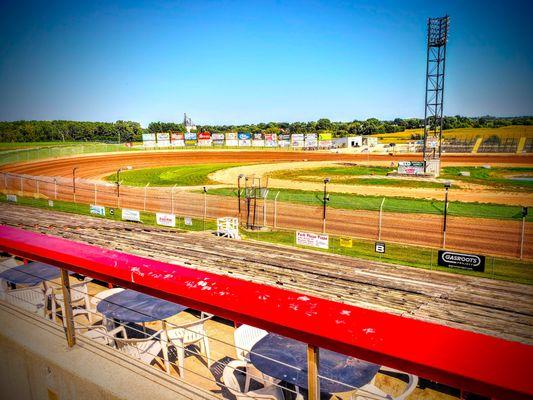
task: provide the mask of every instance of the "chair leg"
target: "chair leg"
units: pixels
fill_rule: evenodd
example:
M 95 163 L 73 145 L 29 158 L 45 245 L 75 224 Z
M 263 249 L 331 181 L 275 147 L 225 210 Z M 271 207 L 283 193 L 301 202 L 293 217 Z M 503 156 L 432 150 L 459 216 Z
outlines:
M 179 346 L 177 349 L 178 362 L 179 372 L 181 378 L 184 378 L 184 364 L 185 352 L 184 345 L 183 341 L 180 341 Z
M 204 350 L 207 358 L 207 363 L 209 369 L 211 365 L 211 358 L 209 344 L 207 336 L 204 336 L 202 341 L 203 343 Z

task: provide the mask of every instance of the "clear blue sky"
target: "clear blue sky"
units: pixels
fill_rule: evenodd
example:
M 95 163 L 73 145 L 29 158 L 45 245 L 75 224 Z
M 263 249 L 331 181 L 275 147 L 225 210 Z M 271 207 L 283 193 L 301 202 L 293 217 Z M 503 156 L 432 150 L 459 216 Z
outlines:
M 0 120 L 29 119 L 63 119 L 113 121 L 123 119 L 139 121 L 144 125 L 151 121 L 180 121 L 185 111 L 199 124 L 224 124 L 269 121 L 308 121 L 324 117 L 337 120 L 423 116 L 426 17 L 451 15 L 451 29 L 448 51 L 445 115 L 533 115 L 533 46 L 532 1 L 319 1 L 145 1 L 44 1 L 35 3 L 3 0 L 0 5 Z

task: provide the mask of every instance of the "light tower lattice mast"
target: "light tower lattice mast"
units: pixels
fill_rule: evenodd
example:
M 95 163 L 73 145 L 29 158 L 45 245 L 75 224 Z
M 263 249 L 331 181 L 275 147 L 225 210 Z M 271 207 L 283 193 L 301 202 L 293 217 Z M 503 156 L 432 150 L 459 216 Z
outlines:
M 446 44 L 447 44 L 449 25 L 449 16 L 428 19 L 427 50 L 426 86 L 425 99 L 424 134 L 423 155 L 425 172 L 434 174 L 438 177 L 440 170 L 440 164 L 442 137 L 444 88 L 445 76 Z

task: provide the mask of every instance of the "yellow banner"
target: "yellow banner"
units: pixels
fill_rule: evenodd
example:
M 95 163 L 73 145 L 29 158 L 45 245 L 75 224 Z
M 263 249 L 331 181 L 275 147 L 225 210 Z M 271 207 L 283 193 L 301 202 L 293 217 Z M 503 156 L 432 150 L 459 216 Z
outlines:
M 352 238 L 348 237 L 341 237 L 340 240 L 340 246 L 350 248 L 352 247 Z

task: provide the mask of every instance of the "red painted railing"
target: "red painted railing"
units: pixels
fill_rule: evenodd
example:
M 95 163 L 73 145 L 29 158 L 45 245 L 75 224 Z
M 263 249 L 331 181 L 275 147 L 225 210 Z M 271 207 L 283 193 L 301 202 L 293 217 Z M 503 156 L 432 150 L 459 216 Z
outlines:
M 533 397 L 533 382 L 531 375 L 532 346 L 376 311 L 369 310 L 273 287 L 157 261 L 102 248 L 4 226 L 0 226 L 0 250 L 34 260 L 45 262 L 112 283 L 208 312 L 236 321 L 249 324 L 299 340 L 315 346 L 325 348 L 379 364 L 385 365 L 472 392 L 503 399 L 524 399 Z

